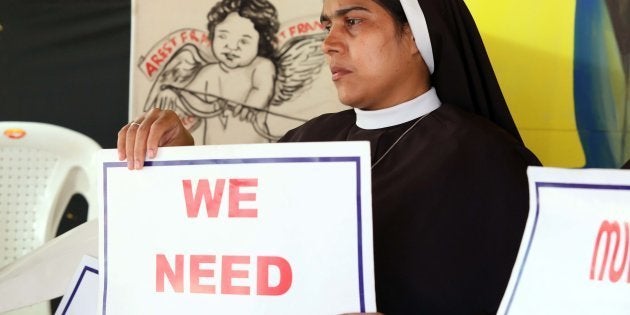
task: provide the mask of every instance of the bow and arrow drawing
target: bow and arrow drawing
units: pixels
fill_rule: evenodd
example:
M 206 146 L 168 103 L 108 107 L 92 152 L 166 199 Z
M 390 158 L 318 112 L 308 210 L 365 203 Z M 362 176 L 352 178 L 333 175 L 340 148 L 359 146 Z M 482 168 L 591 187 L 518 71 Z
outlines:
M 278 49 L 274 49 L 264 57 L 260 57 L 260 45 L 249 42 L 256 39 L 256 32 L 235 34 L 234 29 L 223 30 L 218 23 L 212 43 L 212 55 L 204 54 L 196 44 L 186 44 L 176 51 L 154 81 L 144 106 L 145 112 L 154 107 L 175 110 L 183 121 L 188 118 L 185 124 L 191 132 L 201 127 L 203 135 L 203 144 L 207 143 L 207 130 L 209 122 L 215 118 L 226 131 L 232 118 L 249 123 L 257 135 L 264 141 L 276 141 L 281 137 L 271 133 L 266 121 L 269 115 L 302 122 L 306 120 L 277 112 L 271 109 L 293 99 L 309 88 L 325 63 L 325 57 L 320 47 L 326 35 L 324 32 L 294 37 L 288 40 Z M 222 23 L 227 23 L 243 17 L 228 15 Z

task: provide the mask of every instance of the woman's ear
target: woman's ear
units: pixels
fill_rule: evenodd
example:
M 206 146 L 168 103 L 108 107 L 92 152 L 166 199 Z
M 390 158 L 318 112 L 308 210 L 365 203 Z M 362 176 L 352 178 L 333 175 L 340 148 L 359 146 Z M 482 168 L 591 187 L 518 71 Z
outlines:
M 412 54 L 420 54 L 419 50 L 415 41 L 415 39 L 412 32 L 410 27 L 408 23 L 403 26 L 402 33 L 402 40 L 409 49 Z
M 430 88 L 430 73 L 425 61 L 420 52 L 410 27 L 409 24 L 404 24 L 402 31 L 401 42 L 411 55 L 413 62 L 417 64 L 420 68 L 426 80 L 426 84 L 429 85 L 427 89 Z

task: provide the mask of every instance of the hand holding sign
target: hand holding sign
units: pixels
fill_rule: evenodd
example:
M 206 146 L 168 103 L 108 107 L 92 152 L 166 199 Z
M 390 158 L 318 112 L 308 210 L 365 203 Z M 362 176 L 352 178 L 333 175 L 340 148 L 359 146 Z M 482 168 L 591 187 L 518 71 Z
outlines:
M 141 169 L 146 158 L 154 158 L 157 154 L 158 147 L 169 146 L 177 146 L 194 145 L 194 140 L 176 113 L 170 110 L 163 110 L 158 108 L 154 108 L 134 121 L 122 127 L 118 134 L 117 142 L 118 160 L 127 160 L 129 169 Z
M 159 159 L 147 163 L 145 170 L 130 173 L 122 162 L 111 162 L 113 150 L 106 150 L 101 183 L 103 194 L 101 252 L 103 272 L 100 303 L 103 314 L 149 313 L 154 314 L 203 314 L 208 308 L 223 314 L 293 314 L 296 308 L 308 310 L 301 314 L 337 314 L 349 311 L 375 311 L 375 305 L 372 261 L 369 156 L 368 143 L 312 143 L 163 148 Z

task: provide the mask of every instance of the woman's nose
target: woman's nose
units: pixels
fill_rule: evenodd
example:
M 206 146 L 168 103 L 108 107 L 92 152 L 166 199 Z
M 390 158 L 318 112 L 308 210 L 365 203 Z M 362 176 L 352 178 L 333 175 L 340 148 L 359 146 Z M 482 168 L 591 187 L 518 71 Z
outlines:
M 322 43 L 322 51 L 327 54 L 337 53 L 341 51 L 343 47 L 341 37 L 341 30 L 334 27 L 330 27 L 327 35 Z

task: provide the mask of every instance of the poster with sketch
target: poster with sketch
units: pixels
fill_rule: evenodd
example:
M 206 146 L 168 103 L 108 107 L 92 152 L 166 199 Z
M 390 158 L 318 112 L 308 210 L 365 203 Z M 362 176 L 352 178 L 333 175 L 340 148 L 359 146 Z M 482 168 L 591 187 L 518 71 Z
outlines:
M 155 107 L 174 110 L 192 133 L 197 144 L 260 143 L 275 141 L 288 130 L 322 113 L 339 111 L 344 108 L 338 101 L 321 46 L 325 33 L 319 21 L 322 0 L 295 1 L 281 0 L 221 0 L 180 2 L 175 0 L 133 0 L 132 5 L 132 44 L 130 110 L 129 114 L 132 119 Z

